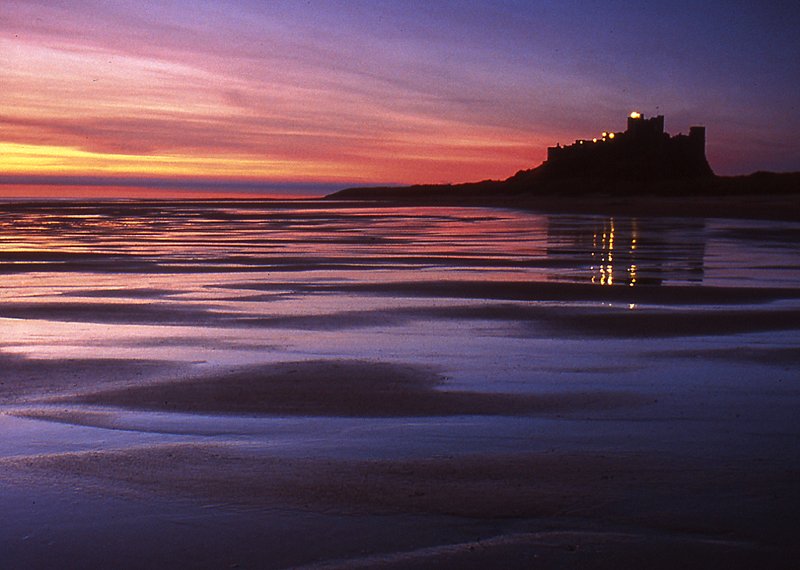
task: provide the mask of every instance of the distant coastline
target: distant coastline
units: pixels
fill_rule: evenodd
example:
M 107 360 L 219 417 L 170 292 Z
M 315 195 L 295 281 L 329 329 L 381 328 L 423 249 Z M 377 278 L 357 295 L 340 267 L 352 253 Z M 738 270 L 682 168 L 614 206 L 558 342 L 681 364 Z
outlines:
M 404 187 L 378 187 L 350 188 L 326 196 L 325 200 L 352 201 L 356 204 L 451 206 L 489 206 L 527 209 L 545 212 L 566 212 L 620 215 L 711 217 L 766 219 L 800 221 L 800 172 L 786 173 L 757 172 L 749 175 L 729 177 L 718 176 L 705 180 L 651 182 L 647 184 L 578 180 L 567 180 L 562 183 L 530 188 L 515 188 L 506 181 L 489 181 L 451 185 L 416 185 Z
M 628 118 L 628 129 L 623 132 L 603 132 L 600 138 L 576 140 L 573 145 L 549 147 L 547 160 L 536 168 L 520 171 L 506 179 L 457 184 L 426 184 L 394 187 L 384 186 L 348 188 L 328 195 L 324 199 L 424 205 L 491 205 L 550 211 L 564 211 L 650 215 L 678 215 L 800 220 L 800 172 L 778 173 L 762 171 L 743 176 L 716 176 L 705 158 L 705 128 L 692 126 L 689 135 L 671 136 L 663 131 L 663 116 L 648 118 L 634 111 Z

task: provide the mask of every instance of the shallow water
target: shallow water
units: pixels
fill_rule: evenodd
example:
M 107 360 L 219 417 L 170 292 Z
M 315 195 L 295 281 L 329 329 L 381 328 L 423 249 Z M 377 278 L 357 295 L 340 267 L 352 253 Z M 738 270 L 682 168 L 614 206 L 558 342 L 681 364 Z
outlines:
M 800 341 L 800 223 L 714 219 L 630 219 L 467 208 L 374 208 L 332 203 L 22 203 L 0 205 L 0 364 L 2 368 L 0 457 L 6 461 L 177 444 L 220 445 L 278 458 L 342 461 L 404 461 L 473 455 L 542 454 L 629 454 L 677 458 L 736 473 L 755 462 L 766 475 L 799 469 L 800 422 L 797 418 Z M 92 531 L 115 508 L 125 520 L 123 533 L 153 537 L 146 527 L 165 525 L 191 548 L 209 533 L 224 537 L 208 568 L 227 560 L 271 568 L 466 541 L 459 524 L 486 536 L 539 529 L 531 518 L 513 524 L 428 513 L 421 522 L 402 510 L 366 541 L 323 534 L 331 522 L 366 527 L 386 513 L 337 514 L 342 507 L 273 507 L 226 498 L 187 499 L 162 491 L 124 498 L 137 485 L 88 483 L 83 475 L 61 471 L 53 477 L 9 467 L 3 477 L 10 482 L 0 501 L 17 514 L 0 529 L 10 564 L 46 568 L 70 547 L 67 537 Z M 436 389 L 455 393 L 541 395 L 609 394 L 606 406 L 575 404 L 529 414 L 477 413 L 376 417 L 364 410 L 349 415 L 245 413 L 204 408 L 201 413 L 88 405 L 79 398 L 98 391 L 177 379 L 214 377 L 236 367 L 335 360 L 420 366 L 441 378 Z M 298 543 L 272 559 L 256 546 L 257 538 L 233 535 L 254 521 L 267 527 L 321 533 L 312 551 Z M 178 499 L 191 531 L 176 531 L 162 517 Z M 81 552 L 81 561 L 98 567 L 116 555 Z M 76 500 L 47 501 L 41 488 L 54 486 Z M 696 507 L 692 524 L 719 505 L 705 492 L 709 504 Z M 418 528 L 404 546 L 391 537 L 399 529 Z M 25 501 L 38 495 L 51 506 L 25 509 Z M 180 559 L 180 553 L 165 547 L 161 564 Z M 586 525 L 561 517 L 544 525 Z M 81 523 L 70 522 L 69 509 L 81 512 Z M 117 546 L 117 556 L 132 556 L 130 549 Z M 77 507 L 88 492 L 94 499 Z

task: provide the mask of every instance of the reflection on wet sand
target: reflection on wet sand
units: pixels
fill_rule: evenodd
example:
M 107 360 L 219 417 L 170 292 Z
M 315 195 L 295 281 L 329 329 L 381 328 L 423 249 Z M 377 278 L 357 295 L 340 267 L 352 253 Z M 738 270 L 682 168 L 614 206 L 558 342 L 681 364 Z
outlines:
M 551 220 L 548 226 L 548 255 L 555 258 L 579 255 L 584 255 L 588 270 L 585 277 L 593 284 L 607 286 L 662 285 L 665 280 L 693 284 L 703 282 L 706 235 L 704 220 L 652 220 L 644 221 L 634 218 L 598 218 L 587 223 L 585 219 L 572 219 L 565 217 Z
M 0 443 L 0 477 L 3 481 L 0 567 L 45 568 L 55 560 L 77 560 L 84 567 L 184 566 L 189 552 L 195 567 L 392 567 L 559 568 L 608 562 L 606 568 L 779 567 L 796 553 L 792 514 L 800 509 L 798 490 L 796 358 L 800 347 L 800 262 L 795 244 L 800 225 L 784 222 L 571 216 L 476 208 L 383 208 L 326 203 L 136 202 L 128 203 L 0 203 L 0 420 L 6 436 Z M 106 551 L 79 547 L 86 533 L 103 534 Z
M 544 216 L 496 211 L 489 215 L 462 209 L 399 209 L 393 212 L 371 209 L 300 208 L 278 204 L 266 209 L 257 204 L 223 205 L 164 204 L 92 205 L 88 204 L 67 206 L 57 209 L 44 205 L 18 205 L 0 216 L 0 270 L 7 273 L 33 271 L 182 273 L 224 271 L 283 271 L 397 269 L 440 267 L 471 269 L 502 269 L 542 280 L 542 270 L 560 280 L 575 278 L 605 285 L 659 284 L 664 280 L 693 283 L 702 281 L 705 238 L 703 221 L 646 220 L 592 217 Z

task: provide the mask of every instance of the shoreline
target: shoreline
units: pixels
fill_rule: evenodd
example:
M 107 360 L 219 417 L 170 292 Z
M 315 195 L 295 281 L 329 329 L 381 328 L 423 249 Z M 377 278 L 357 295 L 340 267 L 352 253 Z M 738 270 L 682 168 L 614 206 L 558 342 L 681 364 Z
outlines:
M 394 197 L 357 199 L 353 198 L 323 198 L 332 204 L 345 204 L 349 207 L 386 207 L 395 208 L 438 207 L 500 208 L 547 214 L 602 215 L 611 216 L 642 217 L 726 218 L 731 219 L 800 222 L 800 197 L 800 193 L 760 195 L 754 194 L 743 195 L 693 196 L 647 196 L 631 197 L 615 195 L 597 196 L 511 196 L 507 195 L 489 196 L 439 196 L 399 198 Z
M 32 207 L 42 208 L 105 205 L 123 208 L 161 207 L 165 205 L 189 205 L 234 204 L 240 207 L 269 207 L 277 210 L 299 208 L 311 210 L 337 208 L 407 208 L 428 207 L 499 208 L 546 214 L 561 214 L 651 217 L 718 218 L 800 222 L 800 182 L 796 190 L 758 191 L 758 187 L 747 187 L 743 190 L 711 192 L 668 191 L 669 186 L 653 191 L 645 187 L 642 193 L 606 191 L 601 188 L 596 192 L 577 191 L 567 186 L 563 192 L 549 191 L 540 193 L 501 189 L 502 182 L 492 182 L 489 190 L 482 187 L 484 183 L 436 186 L 432 185 L 385 187 L 357 187 L 344 189 L 332 194 L 297 198 L 264 196 L 203 198 L 86 198 L 0 198 L 0 209 L 11 212 Z

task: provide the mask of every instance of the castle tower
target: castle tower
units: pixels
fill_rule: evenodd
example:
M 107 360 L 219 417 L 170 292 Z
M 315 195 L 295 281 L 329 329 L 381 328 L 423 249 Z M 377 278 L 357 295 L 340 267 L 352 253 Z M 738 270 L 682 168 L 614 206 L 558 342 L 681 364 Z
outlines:
M 680 134 L 672 136 L 664 131 L 664 115 L 649 117 L 635 111 L 627 117 L 627 131 L 614 133 L 603 132 L 601 137 L 576 140 L 574 144 L 564 146 L 558 145 L 547 148 L 547 158 L 541 169 L 537 169 L 537 176 L 567 179 L 584 178 L 615 180 L 654 180 L 714 176 L 705 155 L 705 127 L 692 126 L 688 135 Z
M 689 130 L 689 139 L 694 153 L 698 156 L 705 158 L 705 127 L 701 126 L 692 126 Z
M 627 121 L 627 128 L 626 132 L 632 133 L 636 132 L 639 127 L 644 121 L 644 117 L 641 113 L 634 111 L 628 116 Z
M 660 138 L 664 133 L 664 115 L 659 115 L 655 117 L 647 118 L 642 114 L 634 111 L 629 116 L 627 120 L 627 133 L 632 137 L 636 139 L 647 138 Z

